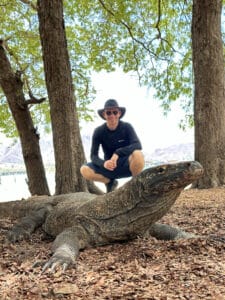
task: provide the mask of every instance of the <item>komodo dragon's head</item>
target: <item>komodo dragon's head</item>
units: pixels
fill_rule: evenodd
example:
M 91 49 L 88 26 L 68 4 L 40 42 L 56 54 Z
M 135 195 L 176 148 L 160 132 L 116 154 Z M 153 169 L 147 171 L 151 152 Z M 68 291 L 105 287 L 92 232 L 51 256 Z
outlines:
M 203 168 L 199 162 L 193 161 L 182 162 L 165 164 L 146 169 L 138 175 L 134 177 L 123 186 L 117 190 L 111 193 L 105 195 L 106 201 L 109 202 L 107 205 L 112 213 L 113 208 L 117 211 L 119 206 L 121 210 L 130 209 L 141 203 L 153 203 L 153 206 L 157 206 L 156 202 L 161 206 L 171 206 L 183 189 L 198 179 L 203 175 Z
M 117 190 L 104 196 L 106 198 L 110 201 L 117 199 L 118 197 L 122 199 L 121 201 L 124 201 L 124 199 L 129 199 L 133 198 L 132 204 L 137 203 L 152 196 L 160 196 L 172 193 L 180 193 L 184 188 L 192 183 L 198 179 L 203 175 L 203 168 L 199 162 L 195 161 L 183 161 L 185 162 L 170 163 L 161 165 L 146 169 L 139 174 L 140 175 L 135 176 L 123 186 Z
M 198 179 L 203 175 L 203 168 L 200 163 L 193 161 L 186 162 L 181 162 L 162 165 L 147 169 L 137 176 L 132 179 L 126 188 L 129 192 L 130 203 L 133 203 L 134 209 L 130 211 L 130 219 L 133 226 L 141 232 L 147 227 L 157 221 L 168 212 L 171 206 L 172 206 L 183 189 Z
M 203 168 L 199 162 L 195 161 L 187 161 L 183 162 L 165 164 L 144 170 L 140 175 L 140 177 L 136 179 L 143 183 L 144 189 L 146 193 L 149 190 L 152 193 L 167 192 L 176 189 L 182 189 L 189 185 L 198 179 L 203 175 Z

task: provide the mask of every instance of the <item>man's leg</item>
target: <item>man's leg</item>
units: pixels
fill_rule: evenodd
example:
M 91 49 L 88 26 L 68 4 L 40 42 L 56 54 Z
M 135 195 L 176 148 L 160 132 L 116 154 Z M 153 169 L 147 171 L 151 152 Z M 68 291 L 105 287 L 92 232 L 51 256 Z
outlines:
M 110 179 L 108 178 L 107 178 L 101 174 L 99 174 L 95 173 L 93 169 L 88 166 L 84 165 L 80 168 L 80 171 L 83 177 L 88 180 L 101 182 L 106 184 L 109 183 Z
M 139 150 L 135 150 L 129 157 L 129 167 L 132 174 L 132 176 L 138 175 L 143 169 L 145 164 L 144 159 L 143 153 Z
M 103 174 L 95 173 L 95 171 L 93 169 L 86 165 L 83 165 L 80 169 L 80 171 L 83 177 L 88 180 L 101 182 L 105 184 L 106 186 L 106 191 L 107 193 L 112 191 L 115 190 L 118 184 L 118 181 L 116 180 L 110 179 L 102 175 Z

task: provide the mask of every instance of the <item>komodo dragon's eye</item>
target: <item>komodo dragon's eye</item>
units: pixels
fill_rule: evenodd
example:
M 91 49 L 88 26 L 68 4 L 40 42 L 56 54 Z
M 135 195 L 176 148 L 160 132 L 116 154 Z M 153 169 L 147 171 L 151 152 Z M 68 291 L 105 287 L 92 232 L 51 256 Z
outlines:
M 163 166 L 159 168 L 158 171 L 159 173 L 163 173 L 166 169 L 166 166 Z

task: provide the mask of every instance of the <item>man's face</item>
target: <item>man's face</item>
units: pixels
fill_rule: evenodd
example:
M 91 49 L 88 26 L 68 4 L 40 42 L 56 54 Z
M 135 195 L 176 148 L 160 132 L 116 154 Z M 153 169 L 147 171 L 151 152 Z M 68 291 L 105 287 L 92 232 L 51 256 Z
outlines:
M 121 115 L 121 111 L 117 108 L 108 108 L 110 109 L 105 109 L 105 112 L 104 110 L 103 115 L 109 127 L 114 128 L 117 126 Z

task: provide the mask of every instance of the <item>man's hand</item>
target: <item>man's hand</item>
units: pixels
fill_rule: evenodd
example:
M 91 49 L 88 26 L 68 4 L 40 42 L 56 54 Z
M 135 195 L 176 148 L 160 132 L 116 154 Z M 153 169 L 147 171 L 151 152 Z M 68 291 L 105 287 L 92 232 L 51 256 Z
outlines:
M 105 161 L 104 163 L 104 167 L 109 170 L 112 171 L 117 167 L 117 161 L 119 157 L 117 154 L 113 154 L 110 160 Z
M 111 158 L 111 162 L 112 160 L 116 165 L 117 167 L 117 161 L 119 157 L 117 154 L 113 154 Z

